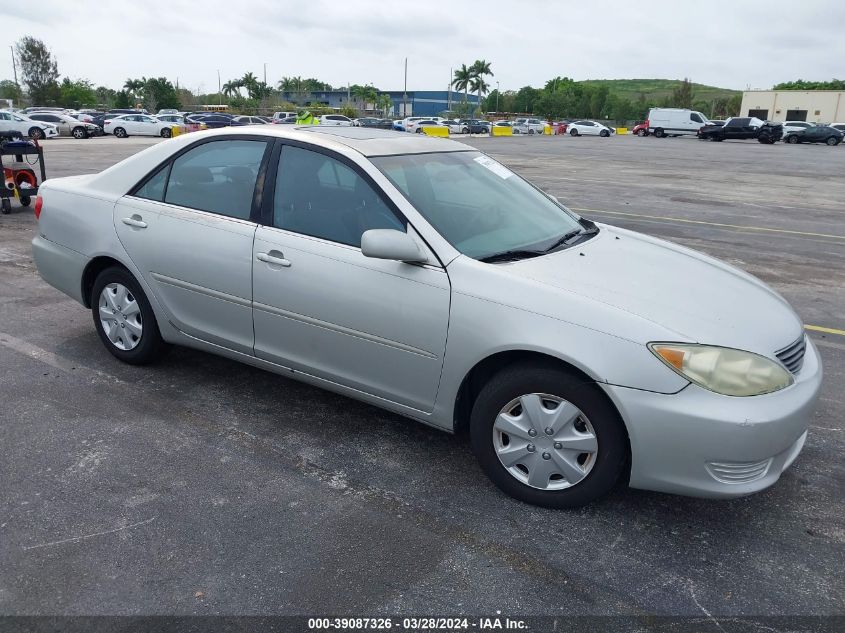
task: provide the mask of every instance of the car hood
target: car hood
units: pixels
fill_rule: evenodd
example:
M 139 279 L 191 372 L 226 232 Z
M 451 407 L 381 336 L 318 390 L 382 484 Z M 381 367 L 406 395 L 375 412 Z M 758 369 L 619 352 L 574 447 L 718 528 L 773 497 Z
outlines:
M 751 275 L 708 256 L 674 244 L 622 229 L 600 225 L 601 232 L 590 240 L 556 253 L 503 265 L 512 274 L 615 308 L 664 328 L 669 339 L 744 349 L 769 356 L 795 341 L 803 332 L 801 321 L 786 301 L 773 290 Z M 601 329 L 601 323 L 584 323 L 596 329 Z

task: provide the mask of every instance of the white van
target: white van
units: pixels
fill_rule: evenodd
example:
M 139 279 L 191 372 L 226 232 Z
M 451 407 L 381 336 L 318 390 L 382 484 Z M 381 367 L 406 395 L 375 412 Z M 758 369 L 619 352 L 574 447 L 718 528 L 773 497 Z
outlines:
M 690 134 L 695 135 L 701 127 L 710 123 L 707 117 L 700 112 L 688 109 L 672 108 L 652 108 L 649 112 L 647 124 L 649 133 L 659 138 L 667 136 L 674 136 Z

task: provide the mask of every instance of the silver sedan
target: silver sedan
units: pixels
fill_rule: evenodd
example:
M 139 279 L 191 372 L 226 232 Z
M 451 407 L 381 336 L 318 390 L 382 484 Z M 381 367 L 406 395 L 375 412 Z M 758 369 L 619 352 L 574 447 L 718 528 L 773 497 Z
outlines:
M 819 357 L 795 313 L 781 296 L 750 275 L 686 248 L 580 217 L 488 156 L 458 142 L 363 128 L 270 126 L 226 129 L 181 136 L 148 149 L 98 174 L 52 179 L 43 185 L 36 208 L 40 226 L 32 246 L 42 278 L 92 311 L 95 328 L 107 351 L 127 364 L 154 362 L 170 344 L 194 347 L 330 389 L 451 432 L 467 432 L 483 471 L 506 493 L 533 504 L 560 508 L 588 503 L 624 480 L 632 487 L 706 497 L 742 496 L 773 485 L 800 453 L 823 376 Z

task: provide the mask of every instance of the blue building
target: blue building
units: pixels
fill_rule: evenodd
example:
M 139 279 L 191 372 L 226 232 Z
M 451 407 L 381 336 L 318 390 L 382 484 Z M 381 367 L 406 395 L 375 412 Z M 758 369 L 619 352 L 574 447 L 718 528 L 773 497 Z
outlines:
M 394 106 L 388 116 L 436 116 L 449 109 L 450 101 L 449 91 L 409 91 L 405 93 L 401 91 L 382 91 L 390 96 Z M 282 98 L 295 103 L 301 102 L 306 105 L 310 104 L 314 105 L 318 104 L 334 108 L 341 108 L 348 105 L 358 108 L 362 105 L 352 97 L 343 89 L 333 91 L 317 91 L 306 94 L 287 92 L 282 93 Z M 459 103 L 463 103 L 465 96 L 462 92 L 451 91 L 451 103 L 452 107 Z M 468 102 L 474 106 L 478 106 L 478 95 L 468 94 Z M 403 110 L 403 104 L 408 106 Z

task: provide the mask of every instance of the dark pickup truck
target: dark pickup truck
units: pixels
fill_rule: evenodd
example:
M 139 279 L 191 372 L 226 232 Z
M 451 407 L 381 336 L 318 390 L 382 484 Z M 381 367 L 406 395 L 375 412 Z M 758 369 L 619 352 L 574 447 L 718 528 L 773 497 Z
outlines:
M 783 128 L 781 124 L 768 122 L 752 117 L 733 117 L 726 120 L 724 125 L 706 125 L 699 130 L 698 137 L 703 140 L 722 141 L 729 139 L 755 139 L 764 144 L 773 144 L 783 137 Z

